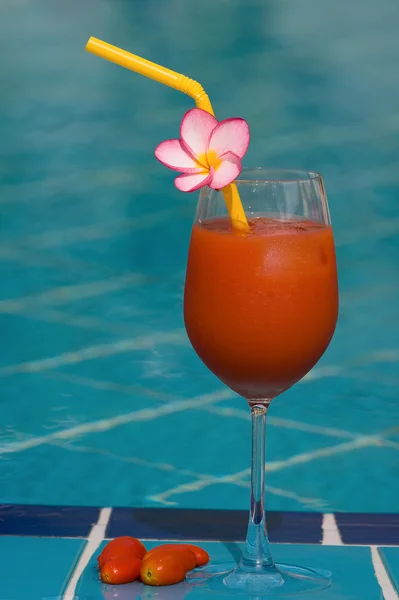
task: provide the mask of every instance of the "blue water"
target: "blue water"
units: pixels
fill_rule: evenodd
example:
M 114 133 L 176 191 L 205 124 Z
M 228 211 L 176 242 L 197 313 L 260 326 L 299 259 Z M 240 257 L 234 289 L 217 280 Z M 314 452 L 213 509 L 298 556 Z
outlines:
M 196 197 L 179 193 L 173 186 L 173 175 L 154 159 L 153 150 L 160 141 L 176 136 L 181 117 L 193 103 L 185 96 L 83 52 L 91 34 L 196 78 L 207 88 L 219 119 L 238 114 L 249 121 L 253 138 L 244 164 L 314 169 L 324 173 L 337 244 L 341 297 L 340 321 L 330 348 L 310 376 L 271 405 L 268 432 L 268 505 L 270 509 L 393 512 L 398 510 L 399 421 L 398 398 L 399 323 L 398 312 L 399 271 L 398 156 L 399 123 L 398 36 L 399 3 L 395 0 L 334 0 L 220 0 L 216 2 L 98 0 L 94 3 L 2 0 L 0 11 L 0 227 L 0 329 L 2 336 L 0 363 L 0 503 L 243 508 L 248 504 L 249 416 L 245 403 L 227 391 L 202 365 L 187 342 L 182 319 L 182 297 L 186 256 Z

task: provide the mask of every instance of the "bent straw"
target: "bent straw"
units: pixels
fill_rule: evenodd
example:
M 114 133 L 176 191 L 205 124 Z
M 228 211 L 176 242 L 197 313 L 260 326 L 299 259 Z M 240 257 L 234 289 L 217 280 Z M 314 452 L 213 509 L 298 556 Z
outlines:
M 193 98 L 197 107 L 213 115 L 215 115 L 208 96 L 203 88 L 198 82 L 178 73 L 133 54 L 91 36 L 86 45 L 87 51 L 98 56 L 177 90 Z M 242 231 L 248 231 L 249 227 L 236 184 L 232 183 L 222 190 L 225 201 L 233 227 Z

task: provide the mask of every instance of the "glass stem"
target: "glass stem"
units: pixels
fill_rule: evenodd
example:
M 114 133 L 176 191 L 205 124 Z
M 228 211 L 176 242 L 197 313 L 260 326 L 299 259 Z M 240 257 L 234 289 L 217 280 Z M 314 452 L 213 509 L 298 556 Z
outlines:
M 249 520 L 245 548 L 240 561 L 240 568 L 250 572 L 253 571 L 263 571 L 274 567 L 274 563 L 270 551 L 266 524 L 265 501 L 265 450 L 266 428 L 266 415 L 268 407 L 271 401 L 262 400 L 258 403 L 250 402 L 252 417 L 252 452 L 251 475 L 251 500 Z

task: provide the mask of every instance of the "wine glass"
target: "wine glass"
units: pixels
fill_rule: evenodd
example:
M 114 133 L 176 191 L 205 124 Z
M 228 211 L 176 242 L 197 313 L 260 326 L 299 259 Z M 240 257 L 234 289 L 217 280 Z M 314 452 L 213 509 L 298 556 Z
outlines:
M 252 458 L 249 526 L 244 550 L 238 564 L 210 565 L 187 575 L 190 583 L 225 592 L 230 590 L 256 596 L 300 593 L 327 587 L 332 583 L 329 573 L 296 566 L 275 563 L 270 553 L 264 506 L 265 427 L 267 410 L 272 400 L 292 386 L 311 370 L 326 350 L 334 333 L 338 314 L 338 289 L 335 250 L 327 199 L 321 175 L 315 172 L 255 168 L 243 171 L 236 183 L 250 227 L 248 233 L 232 229 L 222 192 L 206 188 L 201 189 L 190 241 L 184 296 L 184 314 L 187 333 L 193 347 L 202 361 L 221 381 L 247 400 L 252 414 Z

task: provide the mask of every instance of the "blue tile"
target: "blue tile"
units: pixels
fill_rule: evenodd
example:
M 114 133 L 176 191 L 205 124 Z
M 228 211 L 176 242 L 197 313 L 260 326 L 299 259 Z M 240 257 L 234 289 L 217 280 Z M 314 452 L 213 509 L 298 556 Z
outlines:
M 316 544 L 322 541 L 322 514 L 318 513 L 300 512 L 267 512 L 267 522 L 270 540 L 273 542 L 286 543 L 310 543 Z
M 347 544 L 355 544 L 382 545 L 386 544 L 393 545 L 399 544 L 399 514 L 372 514 L 336 513 L 336 520 L 343 542 Z
M 369 548 L 313 546 L 305 545 L 273 544 L 272 549 L 274 557 L 277 561 L 333 571 L 333 582 L 332 587 L 321 592 L 312 593 L 311 597 L 315 600 L 382 600 L 381 591 L 374 574 Z M 77 593 L 86 600 L 109 600 L 114 597 L 123 600 L 138 600 L 144 598 L 162 600 L 183 600 L 187 599 L 206 600 L 209 594 L 194 590 L 184 583 L 166 588 L 152 588 L 135 582 L 124 586 L 112 586 L 104 585 L 99 582 L 95 567 L 97 556 L 93 556 L 81 579 Z M 201 544 L 208 552 L 214 562 L 234 560 L 240 553 L 240 548 L 237 544 L 205 542 Z M 213 594 L 210 596 L 216 600 L 224 600 L 231 596 Z M 148 544 L 149 548 L 154 544 Z
M 399 595 L 399 547 L 395 548 L 379 548 L 378 550 L 381 557 L 384 563 L 385 567 L 396 590 Z M 399 544 L 399 536 L 397 542 L 395 542 Z
M 86 543 L 80 540 L 46 538 L 12 537 L 0 537 L 0 555 L 2 566 L 1 588 L 0 593 L 2 600 L 42 600 L 58 599 L 65 591 L 74 568 Z
M 98 521 L 99 513 L 99 508 L 81 507 L 52 506 L 8 505 L 0 505 L 0 536 L 34 536 L 75 537 L 87 537 L 93 525 Z
M 111 538 L 123 535 L 129 535 L 146 539 L 193 539 L 231 541 L 244 540 L 248 521 L 248 512 L 235 510 L 228 511 L 214 510 L 143 509 L 115 508 L 112 513 L 106 535 Z M 322 515 L 317 513 L 287 513 L 269 512 L 268 517 L 268 525 L 269 537 L 272 542 L 290 543 L 320 543 L 322 536 Z
M 215 511 L 162 509 L 131 509 L 115 508 L 113 512 L 107 530 L 107 537 L 115 537 L 124 533 L 132 536 L 134 531 L 136 536 L 151 539 L 214 539 L 235 540 L 244 538 L 248 517 L 247 513 L 243 511 Z

